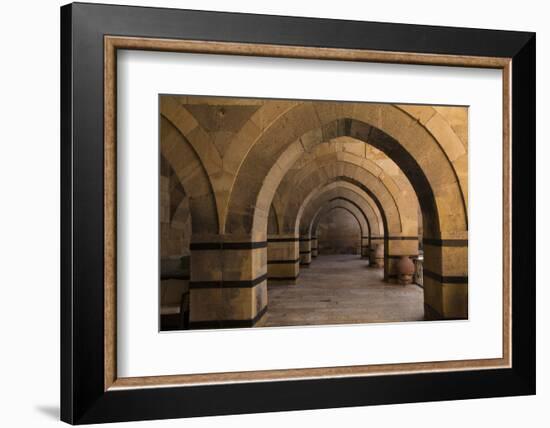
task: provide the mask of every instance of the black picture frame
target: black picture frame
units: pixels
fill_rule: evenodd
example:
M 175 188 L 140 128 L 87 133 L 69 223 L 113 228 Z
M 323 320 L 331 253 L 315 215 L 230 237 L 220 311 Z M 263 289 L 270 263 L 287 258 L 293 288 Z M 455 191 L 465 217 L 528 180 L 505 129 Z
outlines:
M 305 18 L 75 3 L 61 7 L 61 420 L 73 424 L 78 424 L 339 407 L 535 394 L 535 101 L 535 33 Z M 104 391 L 104 303 L 103 286 L 104 264 L 104 174 L 103 128 L 104 114 L 104 35 L 109 35 L 358 49 L 435 54 L 502 57 L 512 58 L 512 264 L 512 367 L 508 369 L 478 370 L 398 375 L 244 383 Z

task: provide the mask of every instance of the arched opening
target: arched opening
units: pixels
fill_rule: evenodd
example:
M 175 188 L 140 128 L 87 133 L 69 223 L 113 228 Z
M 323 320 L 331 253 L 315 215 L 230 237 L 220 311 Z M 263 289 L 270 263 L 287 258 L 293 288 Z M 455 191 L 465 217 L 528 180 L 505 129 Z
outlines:
M 358 219 L 354 213 L 347 208 L 338 206 L 323 212 L 317 225 L 316 234 L 318 242 L 318 251 L 319 255 L 352 255 L 361 256 L 361 238 L 364 234 Z
M 286 173 L 303 155 L 328 138 L 335 138 L 348 135 L 374 147 L 383 152 L 403 171 L 413 188 L 419 204 L 423 226 L 424 244 L 428 244 L 424 254 L 424 262 L 428 267 L 423 273 L 428 285 L 425 289 L 424 298 L 426 312 L 430 318 L 461 318 L 467 316 L 467 269 L 467 260 L 464 250 L 460 252 L 458 262 L 452 260 L 451 251 L 445 246 L 452 247 L 455 240 L 463 248 L 463 237 L 467 236 L 467 219 L 464 201 L 457 175 L 446 154 L 441 152 L 441 145 L 434 146 L 432 136 L 419 133 L 432 143 L 432 147 L 425 145 L 423 154 L 418 147 L 412 146 L 417 153 L 412 153 L 407 149 L 407 145 L 398 141 L 380 129 L 356 119 L 344 118 L 331 121 L 319 129 L 308 130 L 293 142 L 289 142 L 286 149 L 279 154 L 276 164 L 278 169 L 271 169 L 267 174 L 268 179 L 280 183 Z M 416 224 L 405 234 L 385 234 L 384 243 L 384 260 L 385 277 L 390 276 L 402 257 L 404 251 L 418 253 L 418 233 Z M 271 199 L 275 191 L 273 185 L 260 187 L 256 204 L 261 208 L 264 202 Z M 261 217 L 252 217 L 252 229 L 263 227 Z M 453 272 L 459 272 L 464 276 L 450 277 L 444 274 L 452 264 Z M 425 168 L 435 161 L 441 161 L 441 166 Z M 408 144 L 411 135 L 403 135 Z M 411 134 L 418 137 L 419 130 L 415 130 Z M 414 128 L 415 124 L 410 123 L 407 127 Z M 440 239 L 443 236 L 450 236 L 447 240 Z M 418 220 L 418 209 L 415 216 Z M 434 191 L 439 195 L 436 199 Z
M 297 286 L 310 280 L 317 256 L 355 253 L 358 260 L 357 275 L 369 265 L 383 266 L 382 287 L 397 283 L 406 260 L 415 259 L 415 273 L 425 288 L 419 290 L 426 319 L 467 318 L 467 140 L 463 132 L 467 118 L 462 110 L 451 110 L 441 107 L 343 102 L 168 96 L 161 99 L 161 150 L 186 194 L 193 227 L 190 247 L 190 322 L 193 328 L 230 327 L 261 325 L 272 300 L 271 285 Z
M 210 182 L 199 157 L 187 139 L 171 121 L 161 115 L 160 128 L 159 180 L 159 311 L 159 325 L 161 331 L 185 329 L 189 328 L 192 303 L 197 297 L 193 281 L 200 273 L 201 260 L 205 257 L 196 251 L 196 241 L 200 242 L 201 238 L 218 232 L 218 220 L 215 199 Z
M 191 218 L 189 199 L 174 171 L 165 157 L 161 154 L 160 165 L 159 213 L 160 221 L 160 325 L 161 331 L 184 329 L 188 327 L 189 317 L 189 290 L 190 268 Z

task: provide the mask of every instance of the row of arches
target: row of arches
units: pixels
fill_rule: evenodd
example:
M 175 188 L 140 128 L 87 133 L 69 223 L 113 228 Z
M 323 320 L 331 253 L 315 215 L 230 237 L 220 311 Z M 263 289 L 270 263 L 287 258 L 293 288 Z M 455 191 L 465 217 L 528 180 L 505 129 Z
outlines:
M 417 256 L 421 244 L 424 250 L 424 297 L 426 318 L 446 319 L 467 317 L 467 131 L 465 109 L 460 108 L 340 102 L 177 96 L 161 96 L 160 141 L 164 203 L 161 213 L 167 231 L 183 234 L 181 251 L 164 251 L 165 260 L 178 256 L 189 258 L 189 292 L 190 324 L 199 327 L 230 325 L 254 325 L 268 307 L 267 281 L 294 280 L 316 254 L 316 237 L 319 221 L 330 209 L 344 209 L 356 219 L 361 231 L 361 252 L 365 257 L 377 244 L 384 247 L 384 278 L 389 282 L 396 275 L 395 264 L 400 256 Z

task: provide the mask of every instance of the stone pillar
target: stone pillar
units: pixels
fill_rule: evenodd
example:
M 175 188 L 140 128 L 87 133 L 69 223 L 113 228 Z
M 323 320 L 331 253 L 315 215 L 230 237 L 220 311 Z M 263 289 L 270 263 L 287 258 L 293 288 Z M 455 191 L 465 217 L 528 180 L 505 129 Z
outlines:
M 424 238 L 423 242 L 424 246 L 423 275 L 425 317 L 430 320 L 439 319 L 468 319 L 468 243 L 467 236 L 463 239 L 454 237 L 450 239 L 437 239 Z
M 190 295 L 190 328 L 226 328 L 249 327 L 254 326 L 267 311 L 267 276 L 266 265 L 267 242 L 241 238 L 226 235 L 194 238 L 191 244 Z
M 361 258 L 369 258 L 370 254 L 369 236 L 362 236 L 361 239 Z
M 186 255 L 179 258 L 167 258 L 161 259 L 160 296 L 161 330 L 179 330 L 188 328 L 189 320 L 189 283 L 190 277 L 189 273 L 190 257 Z
M 312 236 L 311 239 L 311 257 L 314 258 L 318 256 L 318 240 L 316 236 Z
M 419 257 L 414 260 L 415 267 L 414 282 L 415 283 L 420 286 L 423 287 L 423 255 L 419 255 Z
M 269 235 L 267 246 L 267 271 L 269 282 L 274 281 L 294 284 L 299 274 L 299 265 L 300 261 L 299 248 L 299 239 L 296 235 Z
M 383 267 L 383 260 L 377 260 L 377 246 L 380 245 L 382 246 L 382 255 L 383 253 L 384 241 L 384 237 L 376 236 L 371 236 L 370 240 L 369 251 L 369 267 L 378 268 Z
M 299 240 L 300 250 L 300 265 L 305 267 L 309 267 L 311 260 L 311 240 L 309 236 L 303 235 L 305 236 L 300 236 Z
M 398 274 L 397 265 L 401 257 L 406 256 L 412 258 L 416 258 L 418 255 L 418 236 L 389 236 L 386 241 L 384 268 L 384 280 L 394 283 L 397 283 L 397 278 Z

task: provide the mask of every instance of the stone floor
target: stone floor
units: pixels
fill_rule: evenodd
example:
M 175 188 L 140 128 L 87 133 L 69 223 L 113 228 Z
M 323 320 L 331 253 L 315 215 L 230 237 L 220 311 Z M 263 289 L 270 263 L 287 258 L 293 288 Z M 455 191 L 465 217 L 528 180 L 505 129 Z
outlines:
M 424 320 L 423 301 L 423 289 L 416 285 L 402 285 L 384 283 L 382 269 L 367 268 L 368 262 L 358 256 L 350 255 L 326 255 L 315 258 L 309 268 L 301 268 L 299 277 L 295 285 L 284 285 L 274 282 L 268 284 L 268 310 L 256 326 L 268 327 L 279 326 L 309 325 L 411 321 Z

